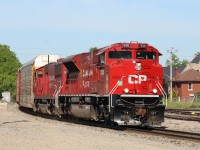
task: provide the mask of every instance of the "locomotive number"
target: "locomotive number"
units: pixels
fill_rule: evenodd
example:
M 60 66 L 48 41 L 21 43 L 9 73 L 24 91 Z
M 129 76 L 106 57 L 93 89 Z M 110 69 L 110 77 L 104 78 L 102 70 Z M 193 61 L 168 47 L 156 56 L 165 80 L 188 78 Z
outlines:
M 141 84 L 141 82 L 147 81 L 147 76 L 145 75 L 129 75 L 128 79 L 128 83 L 131 84 Z

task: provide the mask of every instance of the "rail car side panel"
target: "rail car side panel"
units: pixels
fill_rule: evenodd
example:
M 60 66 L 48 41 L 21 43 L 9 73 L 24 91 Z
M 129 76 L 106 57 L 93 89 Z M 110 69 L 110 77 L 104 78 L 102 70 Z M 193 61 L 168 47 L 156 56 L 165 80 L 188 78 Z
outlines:
M 19 105 L 20 101 L 20 75 L 21 71 L 19 70 L 18 69 L 17 75 L 17 79 L 16 83 L 17 81 L 16 86 L 16 100 Z
M 32 104 L 33 100 L 33 78 L 34 70 L 33 65 L 29 65 L 21 69 L 20 82 L 20 105 L 26 107 L 32 108 L 31 102 Z

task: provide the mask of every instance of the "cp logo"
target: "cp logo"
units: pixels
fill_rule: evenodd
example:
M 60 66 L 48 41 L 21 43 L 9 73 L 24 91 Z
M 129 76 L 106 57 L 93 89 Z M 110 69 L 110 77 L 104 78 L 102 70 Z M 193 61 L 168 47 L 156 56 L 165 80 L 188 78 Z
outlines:
M 131 84 L 141 84 L 142 81 L 147 81 L 147 76 L 145 75 L 129 75 L 128 79 L 128 83 Z

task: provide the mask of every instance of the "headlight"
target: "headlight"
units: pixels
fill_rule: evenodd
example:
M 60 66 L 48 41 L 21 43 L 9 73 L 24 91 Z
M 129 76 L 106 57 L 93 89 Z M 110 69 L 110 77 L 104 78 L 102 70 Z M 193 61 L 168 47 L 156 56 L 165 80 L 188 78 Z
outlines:
M 136 63 L 136 69 L 137 71 L 141 70 L 141 63 Z
M 129 90 L 128 88 L 125 88 L 124 91 L 126 94 L 130 91 Z
M 155 95 L 157 93 L 157 89 L 153 89 L 152 91 Z

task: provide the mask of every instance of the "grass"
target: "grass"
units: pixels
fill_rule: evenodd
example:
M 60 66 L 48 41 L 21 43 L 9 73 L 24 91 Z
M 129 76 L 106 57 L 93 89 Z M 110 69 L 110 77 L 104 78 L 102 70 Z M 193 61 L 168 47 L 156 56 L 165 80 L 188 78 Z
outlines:
M 168 104 L 166 108 L 185 108 L 183 109 L 192 108 L 200 108 L 200 102 L 185 102 L 171 101 L 173 102 L 168 101 Z

